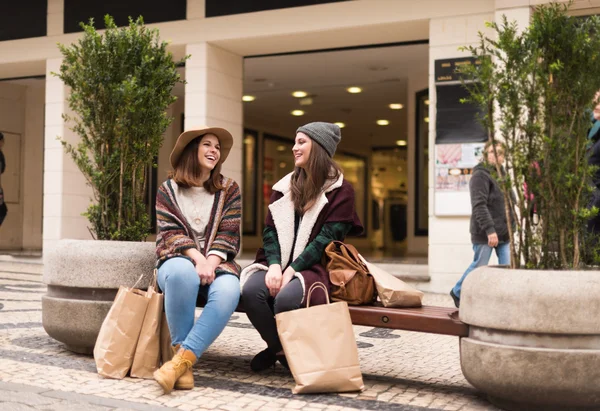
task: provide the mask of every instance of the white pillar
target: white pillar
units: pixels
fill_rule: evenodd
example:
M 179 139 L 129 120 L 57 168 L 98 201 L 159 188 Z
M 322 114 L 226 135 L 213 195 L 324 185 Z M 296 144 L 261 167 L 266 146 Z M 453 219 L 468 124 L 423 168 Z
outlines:
M 473 253 L 469 230 L 469 217 L 440 217 L 435 215 L 435 169 L 436 105 L 437 97 L 436 93 L 434 68 L 435 60 L 463 57 L 469 55 L 469 52 L 458 51 L 459 47 L 477 43 L 479 30 L 491 36 L 490 30 L 485 27 L 485 23 L 494 20 L 494 13 L 486 13 L 446 18 L 431 19 L 430 23 L 429 94 L 429 209 L 429 272 L 431 280 L 427 287 L 432 291 L 447 293 L 459 278 L 471 262 L 473 258 Z
M 531 13 L 530 0 L 496 0 L 496 9 L 494 13 L 489 13 L 430 20 L 430 59 L 429 74 L 430 102 L 429 115 L 430 119 L 429 140 L 430 150 L 429 169 L 429 269 L 431 280 L 429 287 L 434 291 L 447 293 L 473 260 L 473 253 L 469 230 L 469 217 L 439 217 L 434 214 L 435 161 L 436 111 L 436 97 L 434 64 L 435 60 L 466 56 L 469 53 L 458 51 L 458 47 L 468 45 L 477 45 L 479 38 L 477 33 L 482 32 L 489 36 L 493 36 L 493 31 L 485 26 L 486 22 L 495 21 L 500 24 L 503 15 L 507 15 L 508 21 L 517 21 L 518 26 L 522 29 L 528 26 Z M 494 264 L 496 256 L 489 262 Z
M 64 0 L 48 0 L 47 7 L 47 36 L 51 36 L 62 35 L 64 32 Z
M 207 43 L 198 43 L 186 45 L 186 53 L 192 57 L 186 62 L 185 111 L 185 130 L 193 129 L 199 125 L 204 125 L 222 127 L 230 131 L 234 139 L 234 145 L 222 169 L 223 175 L 234 179 L 241 187 L 242 183 L 243 114 L 242 110 L 243 70 L 243 57 Z
M 68 92 L 67 88 L 58 77 L 51 74 L 60 70 L 61 59 L 49 59 L 46 63 L 45 124 L 44 168 L 43 229 L 44 248 L 57 240 L 66 238 L 77 239 L 87 239 L 91 238 L 88 228 L 88 220 L 81 215 L 89 206 L 92 195 L 91 188 L 86 185 L 85 178 L 76 166 L 69 155 L 65 153 L 61 143 L 57 139 L 58 135 L 72 144 L 76 144 L 79 137 L 72 132 L 62 118 L 62 114 L 68 111 L 67 100 Z

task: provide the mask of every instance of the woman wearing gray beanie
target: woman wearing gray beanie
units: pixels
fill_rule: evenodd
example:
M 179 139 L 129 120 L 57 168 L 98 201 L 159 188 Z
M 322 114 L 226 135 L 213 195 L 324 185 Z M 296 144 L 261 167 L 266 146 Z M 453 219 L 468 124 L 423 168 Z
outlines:
M 287 364 L 278 335 L 274 315 L 306 306 L 306 291 L 316 282 L 321 282 L 330 288 L 329 276 L 321 262 L 325 247 L 332 241 L 343 241 L 347 235 L 358 235 L 364 230 L 355 210 L 355 196 L 353 188 L 343 177 L 342 171 L 332 158 L 341 138 L 340 128 L 334 124 L 322 122 L 313 122 L 298 128 L 293 149 L 295 170 L 274 185 L 263 235 L 263 247 L 258 250 L 255 262 L 241 272 L 242 298 L 247 315 L 266 343 L 268 347 L 256 355 L 250 364 L 253 371 L 262 371 L 274 365 L 278 359 L 287 368 Z M 324 293 L 312 293 L 311 305 L 326 303 Z

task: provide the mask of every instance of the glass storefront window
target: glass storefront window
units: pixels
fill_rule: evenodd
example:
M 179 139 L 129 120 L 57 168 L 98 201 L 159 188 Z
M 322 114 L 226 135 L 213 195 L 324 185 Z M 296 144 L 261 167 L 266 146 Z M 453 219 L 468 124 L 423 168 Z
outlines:
M 255 235 L 257 230 L 257 200 L 256 196 L 257 188 L 257 152 L 258 132 L 246 129 L 244 132 L 243 149 L 243 186 L 242 190 L 243 212 L 243 220 L 242 225 L 244 234 Z
M 428 236 L 428 196 L 429 152 L 429 101 L 428 88 L 416 93 L 416 162 L 415 185 L 416 189 L 415 202 L 415 236 Z
M 339 164 L 343 171 L 344 177 L 352 186 L 354 188 L 355 194 L 356 211 L 365 229 L 363 235 L 366 235 L 368 222 L 367 218 L 366 195 L 366 159 L 358 156 L 337 152 L 335 155 L 335 161 Z

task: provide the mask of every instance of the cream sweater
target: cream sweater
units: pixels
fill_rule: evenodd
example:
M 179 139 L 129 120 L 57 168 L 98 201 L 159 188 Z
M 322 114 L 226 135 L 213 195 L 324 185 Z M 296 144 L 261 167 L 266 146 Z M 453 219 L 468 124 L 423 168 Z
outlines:
M 205 234 L 208 223 L 210 219 L 215 196 L 204 189 L 204 187 L 191 187 L 189 188 L 177 188 L 175 192 L 177 201 L 181 210 L 191 227 L 195 238 L 194 239 L 199 250 L 203 250 L 206 239 Z M 212 250 L 206 255 L 216 255 L 222 258 L 224 261 L 227 260 L 227 255 L 221 251 Z

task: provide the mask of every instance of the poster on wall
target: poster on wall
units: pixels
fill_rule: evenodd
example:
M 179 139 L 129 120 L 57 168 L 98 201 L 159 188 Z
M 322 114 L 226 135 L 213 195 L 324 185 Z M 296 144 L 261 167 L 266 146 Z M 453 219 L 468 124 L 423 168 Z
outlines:
M 469 187 L 469 182 L 472 176 L 473 168 L 480 162 L 484 147 L 484 143 L 461 143 L 459 144 L 439 144 L 435 146 L 435 178 L 434 182 L 435 192 L 435 214 L 442 216 L 467 216 L 471 214 Z
M 484 145 L 483 143 L 463 143 L 461 144 L 452 144 L 436 145 L 436 149 L 435 174 L 436 178 L 435 185 L 436 191 L 453 191 L 457 192 L 470 190 L 468 186 L 472 173 L 472 169 L 480 161 Z

